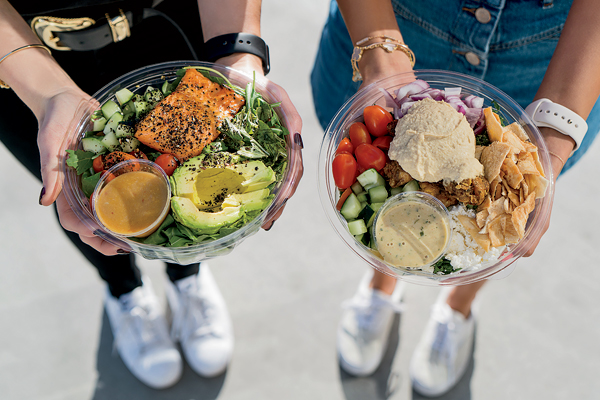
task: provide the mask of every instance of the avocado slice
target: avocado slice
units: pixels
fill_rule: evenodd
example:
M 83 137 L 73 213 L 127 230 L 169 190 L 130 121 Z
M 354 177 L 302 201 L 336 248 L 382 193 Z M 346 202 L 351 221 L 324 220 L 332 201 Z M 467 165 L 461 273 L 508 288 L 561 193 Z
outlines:
M 235 207 L 227 207 L 219 212 L 208 212 L 200 211 L 189 198 L 176 196 L 171 198 L 171 207 L 175 219 L 182 224 L 190 228 L 199 234 L 213 234 L 218 232 L 221 227 L 233 224 L 244 215 L 241 211 L 241 206 Z

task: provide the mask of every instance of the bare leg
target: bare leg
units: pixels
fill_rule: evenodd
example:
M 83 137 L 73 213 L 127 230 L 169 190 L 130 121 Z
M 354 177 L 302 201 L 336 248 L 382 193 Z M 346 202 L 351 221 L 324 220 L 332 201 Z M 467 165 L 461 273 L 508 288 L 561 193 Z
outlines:
M 382 292 L 389 295 L 393 293 L 397 280 L 390 276 L 382 273 L 374 269 L 374 274 L 371 282 L 370 287 L 377 289 Z
M 455 287 L 450 293 L 447 300 L 447 304 L 453 309 L 463 314 L 465 318 L 469 316 L 471 308 L 471 305 L 477 293 L 486 281 L 482 281 L 467 285 Z

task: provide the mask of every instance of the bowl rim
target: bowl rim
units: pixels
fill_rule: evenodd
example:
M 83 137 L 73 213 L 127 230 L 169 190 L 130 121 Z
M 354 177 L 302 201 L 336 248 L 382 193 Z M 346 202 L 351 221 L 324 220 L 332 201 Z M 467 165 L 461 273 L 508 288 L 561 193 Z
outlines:
M 256 90 L 270 103 L 274 103 L 278 96 L 273 90 L 273 83 L 261 76 L 254 76 L 223 65 L 201 61 L 188 60 L 158 63 L 133 70 L 112 81 L 97 91 L 89 101 L 82 101 L 73 118 L 61 146 L 60 172 L 63 179 L 63 192 L 68 203 L 81 222 L 98 236 L 123 250 L 136 252 L 142 255 L 160 253 L 158 259 L 172 262 L 175 258 L 168 255 L 176 253 L 201 255 L 212 251 L 217 252 L 221 249 L 238 244 L 257 230 L 264 221 L 275 216 L 284 205 L 293 192 L 297 173 L 302 167 L 302 158 L 301 149 L 294 144 L 292 132 L 286 136 L 287 164 L 282 180 L 273 190 L 274 197 L 269 207 L 251 221 L 237 230 L 218 239 L 183 247 L 170 247 L 141 243 L 125 238 L 115 237 L 96 222 L 85 201 L 89 199 L 83 194 L 78 177 L 74 170 L 66 165 L 67 156 L 66 149 L 81 149 L 81 138 L 89 121 L 91 114 L 99 108 L 101 104 L 113 98 L 116 91 L 125 87 L 133 91 L 138 88 L 147 86 L 152 81 L 171 79 L 178 70 L 184 67 L 209 67 L 223 74 L 235 85 L 242 87 L 254 80 Z M 281 107 L 274 108 L 284 126 L 288 129 L 291 120 L 288 114 L 293 108 L 292 104 L 282 103 Z M 77 141 L 75 147 L 73 141 Z
M 554 179 L 547 147 L 542 136 L 537 127 L 523 109 L 509 96 L 494 86 L 478 78 L 452 71 L 427 69 L 398 74 L 374 82 L 358 91 L 338 110 L 325 131 L 320 149 L 317 176 L 320 199 L 326 215 L 335 232 L 354 253 L 379 272 L 415 283 L 426 285 L 462 285 L 480 281 L 500 272 L 526 253 L 530 246 L 543 234 L 545 226 L 549 218 L 554 189 Z M 393 87 L 394 90 L 417 79 L 421 79 L 432 85 L 446 85 L 445 87 L 461 87 L 465 93 L 478 95 L 488 101 L 493 98 L 498 104 L 503 114 L 521 125 L 530 139 L 538 148 L 538 154 L 549 182 L 544 197 L 536 200 L 536 206 L 533 213 L 529 216 L 525 235 L 517 244 L 507 246 L 495 263 L 486 262 L 446 275 L 438 275 L 415 270 L 398 272 L 393 271 L 365 246 L 355 241 L 348 231 L 342 216 L 335 208 L 335 192 L 330 190 L 335 187 L 330 171 L 331 160 L 337 144 L 333 138 L 337 133 L 340 139 L 346 135 L 343 131 L 362 114 L 364 107 L 382 100 L 383 96 L 379 89 Z

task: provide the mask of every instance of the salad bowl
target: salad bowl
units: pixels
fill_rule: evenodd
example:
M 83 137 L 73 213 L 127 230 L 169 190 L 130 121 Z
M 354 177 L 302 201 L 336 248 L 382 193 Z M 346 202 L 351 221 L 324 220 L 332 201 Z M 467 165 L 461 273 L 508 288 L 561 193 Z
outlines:
M 272 191 L 273 199 L 269 206 L 250 222 L 233 232 L 219 238 L 183 247 L 170 247 L 141 243 L 135 240 L 114 235 L 101 226 L 94 217 L 90 207 L 90 201 L 81 188 L 81 179 L 73 168 L 67 166 L 67 150 L 77 150 L 82 148 L 81 140 L 93 124 L 93 115 L 104 103 L 115 99 L 115 94 L 124 88 L 134 93 L 139 93 L 149 86 L 161 87 L 166 81 L 170 82 L 176 79 L 178 71 L 186 67 L 203 67 L 212 69 L 226 78 L 234 85 L 244 88 L 248 83 L 253 81 L 253 77 L 231 68 L 212 63 L 193 61 L 176 61 L 147 66 L 131 72 L 110 83 L 94 94 L 92 100 L 81 105 L 73 118 L 62 148 L 64 156 L 60 164 L 61 172 L 64 176 L 63 192 L 69 205 L 85 226 L 107 241 L 124 250 L 132 252 L 151 260 L 160 260 L 185 265 L 227 254 L 246 238 L 258 232 L 263 222 L 275 216 L 290 196 L 295 185 L 298 173 L 302 167 L 301 149 L 294 145 L 290 135 L 286 136 L 287 165 L 282 179 L 276 183 Z M 257 78 L 254 82 L 255 89 L 269 103 L 277 103 L 276 95 L 270 89 L 266 79 Z M 283 103 L 274 109 L 284 127 L 289 126 L 290 104 Z
M 409 282 L 426 285 L 462 285 L 481 281 L 501 272 L 526 253 L 543 234 L 545 225 L 549 217 L 553 195 L 553 175 L 548 151 L 540 132 L 522 108 L 505 93 L 482 80 L 459 73 L 436 70 L 418 70 L 411 73 L 395 75 L 373 83 L 359 91 L 342 106 L 330 123 L 326 130 L 319 153 L 318 178 L 319 196 L 326 215 L 336 233 L 353 252 L 370 266 L 380 272 Z M 363 110 L 369 105 L 378 105 L 393 113 L 398 117 L 398 109 L 390 107 L 392 100 L 390 93 L 403 92 L 397 90 L 417 81 L 427 83 L 432 90 L 438 89 L 442 91 L 455 92 L 460 89 L 461 97 L 476 96 L 483 100 L 483 108 L 492 106 L 500 115 L 506 125 L 516 122 L 521 126 L 531 143 L 537 147 L 539 159 L 548 183 L 543 197 L 535 199 L 535 207 L 528 217 L 523 236 L 517 243 L 506 245 L 499 256 L 492 261 L 486 261 L 446 274 L 434 273 L 416 268 L 403 268 L 386 263 L 378 253 L 356 239 L 349 231 L 347 222 L 337 207 L 342 192 L 336 185 L 333 173 L 332 163 L 341 141 L 349 136 L 349 126 L 358 121 L 363 121 Z

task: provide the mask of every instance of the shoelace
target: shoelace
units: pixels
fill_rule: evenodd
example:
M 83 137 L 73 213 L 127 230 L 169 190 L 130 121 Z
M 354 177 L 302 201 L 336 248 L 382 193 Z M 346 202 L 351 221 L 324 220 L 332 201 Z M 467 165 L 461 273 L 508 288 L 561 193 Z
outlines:
M 373 318 L 378 314 L 380 309 L 384 308 L 390 308 L 396 313 L 404 312 L 405 306 L 403 303 L 397 303 L 392 301 L 388 298 L 377 296 L 355 296 L 352 298 L 347 300 L 342 303 L 342 308 L 347 309 L 352 309 L 357 317 L 357 320 L 359 332 L 369 332 L 373 327 Z M 364 342 L 366 335 L 359 334 L 355 339 Z M 350 332 L 346 332 L 352 336 L 356 336 Z
M 213 323 L 215 312 L 215 305 L 209 300 L 201 296 L 197 293 L 190 293 L 184 291 L 179 293 L 182 297 L 181 306 L 181 310 L 175 314 L 171 331 L 171 336 L 175 341 L 186 340 L 193 336 L 201 337 L 207 335 L 220 336 Z
M 153 322 L 149 317 L 149 311 L 144 305 L 135 305 L 128 312 L 122 322 L 121 326 L 114 339 L 113 346 L 113 354 L 115 354 L 117 350 L 117 346 L 122 342 L 127 332 L 131 332 L 131 334 L 139 338 L 138 343 L 141 343 L 138 353 L 142 354 L 156 343 L 164 341 Z

